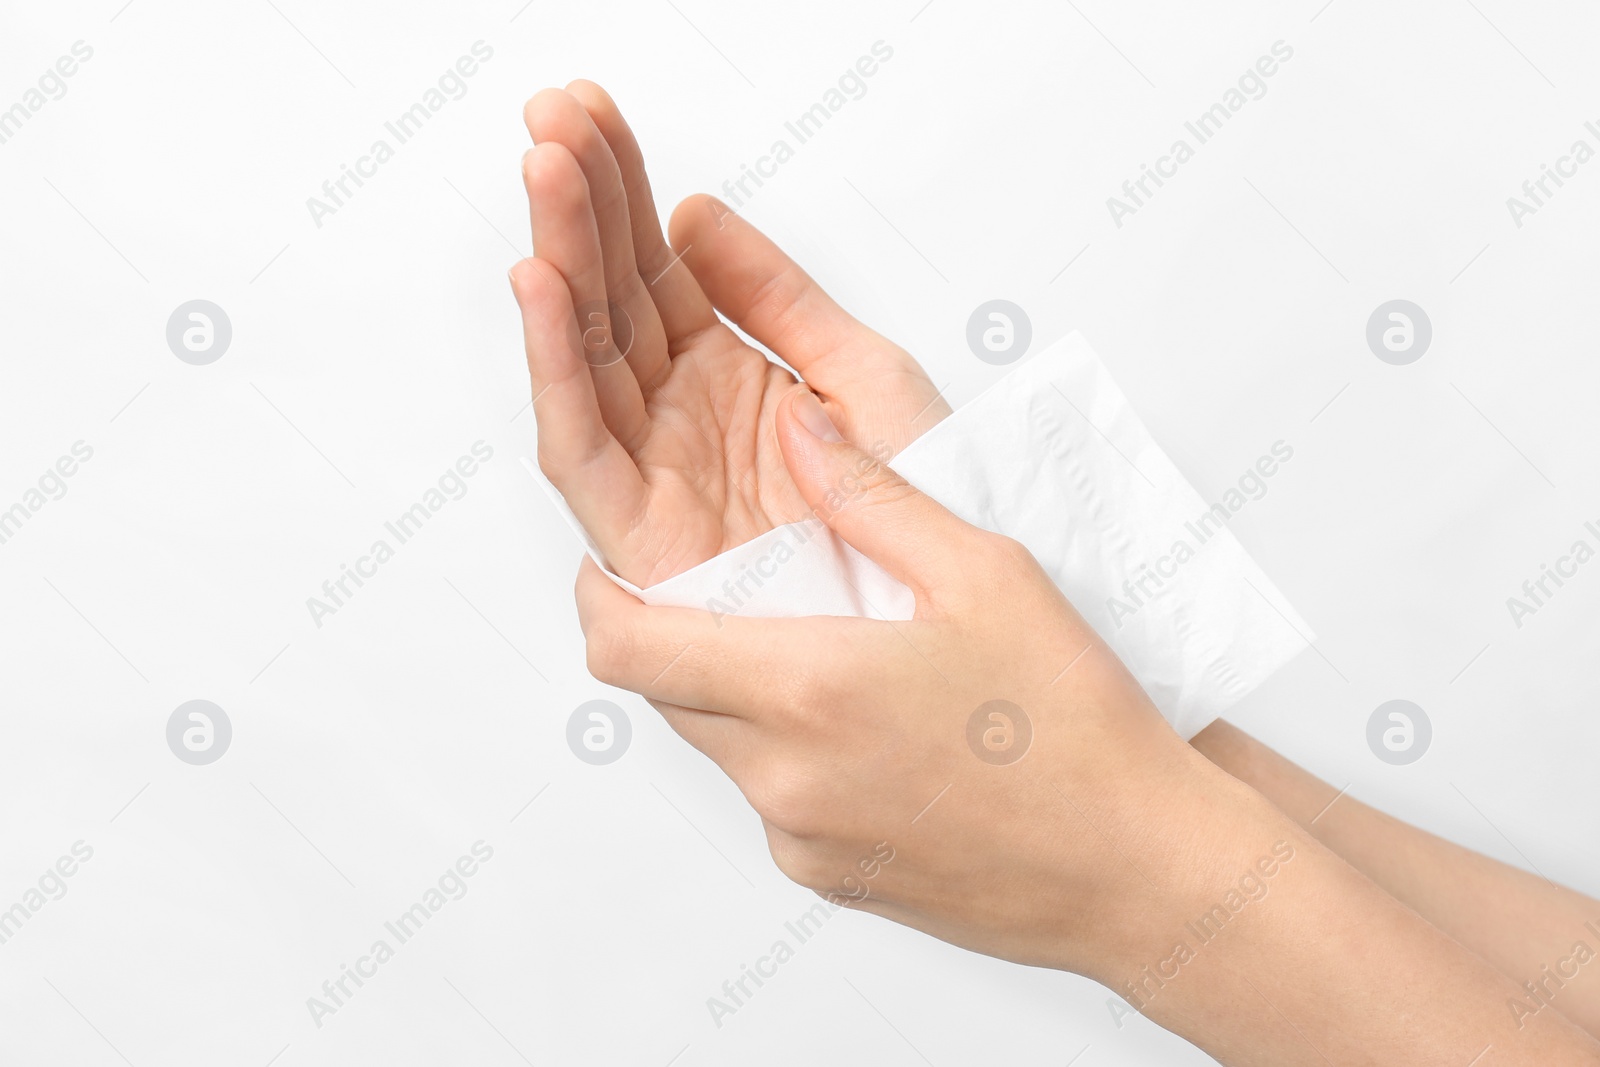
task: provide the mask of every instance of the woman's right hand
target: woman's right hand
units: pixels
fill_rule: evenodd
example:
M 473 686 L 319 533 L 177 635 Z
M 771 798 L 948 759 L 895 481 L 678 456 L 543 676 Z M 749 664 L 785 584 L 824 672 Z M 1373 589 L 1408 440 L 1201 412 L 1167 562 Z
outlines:
M 643 605 L 585 560 L 577 589 L 592 671 L 600 680 L 645 694 L 676 730 L 725 769 L 761 816 L 774 858 L 785 874 L 841 905 L 869 910 L 982 953 L 1091 975 L 1116 993 L 1107 1006 L 1119 1027 L 1138 1012 L 1187 1037 L 1224 1062 L 1237 1065 L 1428 1064 L 1442 1067 L 1600 1064 L 1600 1046 L 1553 1011 L 1520 1021 L 1505 1008 L 1522 990 L 1319 845 L 1258 794 L 1215 767 L 1174 734 L 1133 679 L 1019 544 L 962 522 L 832 430 L 803 391 L 778 410 L 776 427 L 787 469 L 810 511 L 914 591 L 917 611 L 907 623 L 847 618 L 754 619 Z
M 1152 918 L 1172 911 L 1170 890 L 1204 869 L 1206 838 L 1239 832 L 1246 823 L 1249 791 L 1234 787 L 1174 734 L 1137 684 L 1021 545 L 963 522 L 833 431 L 821 406 L 800 390 L 779 411 L 776 425 L 785 461 L 810 510 L 915 592 L 916 616 L 906 623 L 853 618 L 750 619 L 644 606 L 586 561 L 579 583 L 579 606 L 596 678 L 647 695 L 681 734 L 723 766 L 762 817 L 777 865 L 799 883 L 981 952 L 1033 964 L 1109 974 L 1110 961 L 1168 946 L 1145 943 Z

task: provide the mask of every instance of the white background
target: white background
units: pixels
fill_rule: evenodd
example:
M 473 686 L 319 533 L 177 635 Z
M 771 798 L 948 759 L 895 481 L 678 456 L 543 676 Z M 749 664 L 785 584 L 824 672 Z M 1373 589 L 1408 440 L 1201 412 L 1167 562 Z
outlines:
M 518 462 L 535 440 L 519 331 L 503 271 L 530 249 L 517 162 L 527 143 L 519 107 L 536 89 L 585 75 L 611 89 L 642 141 L 662 207 L 735 177 L 880 39 L 894 58 L 745 208 L 858 315 L 910 348 L 958 404 L 1001 374 L 966 350 L 967 314 L 997 296 L 1029 310 L 1037 346 L 1081 328 L 1202 497 L 1214 500 L 1279 439 L 1295 454 L 1232 527 L 1317 632 L 1319 642 L 1229 717 L 1328 780 L 1421 826 L 1593 893 L 1600 889 L 1595 656 L 1600 561 L 1517 629 L 1505 601 L 1600 519 L 1594 318 L 1600 160 L 1516 228 L 1505 201 L 1600 118 L 1592 8 L 1486 0 L 992 5 L 952 0 L 757 6 L 720 0 L 340 4 L 99 0 L 70 6 L 6 4 L 0 30 L 0 108 L 11 106 L 78 39 L 94 56 L 0 151 L 0 508 L 10 507 L 79 439 L 94 455 L 0 550 L 5 710 L 0 759 L 0 908 L 10 907 L 80 838 L 95 854 L 0 951 L 0 1060 L 21 1064 L 902 1064 L 1171 1064 L 1207 1059 L 1139 1018 L 1118 1029 L 1092 983 L 973 956 L 867 915 L 839 914 L 720 1029 L 705 1003 L 816 900 L 775 872 L 756 819 L 730 784 L 643 705 L 588 678 L 570 597 L 579 547 Z M 454 900 L 319 1030 L 305 1003 L 480 838 L 495 854 Z M 494 58 L 339 212 L 315 227 L 305 203 L 481 38 Z M 495 457 L 321 629 L 305 604 L 479 439 Z M 1149 204 L 1117 228 L 1105 203 L 1281 39 L 1294 56 Z M 1433 320 L 1433 347 L 1410 367 L 1380 363 L 1363 339 L 1369 313 L 1393 297 L 1417 301 Z M 575 706 L 608 695 L 632 717 L 633 748 L 607 768 L 580 763 L 563 739 Z M 164 740 L 172 709 L 195 697 L 216 701 L 233 720 L 232 748 L 206 768 L 180 763 Z M 235 331 L 229 351 L 209 367 L 180 363 L 164 341 L 168 314 L 194 297 L 222 305 Z M 1366 748 L 1367 716 L 1397 696 L 1426 708 L 1435 740 L 1419 763 L 1392 768 Z

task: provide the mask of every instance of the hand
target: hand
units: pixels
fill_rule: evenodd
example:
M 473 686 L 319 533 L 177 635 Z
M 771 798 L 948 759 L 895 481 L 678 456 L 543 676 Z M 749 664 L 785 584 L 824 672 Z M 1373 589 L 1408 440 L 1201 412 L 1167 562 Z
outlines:
M 1171 949 L 1142 943 L 1151 930 L 1179 928 L 1177 857 L 1201 840 L 1198 818 L 1249 810 L 1243 789 L 1211 791 L 1224 778 L 1175 736 L 1137 684 L 1019 544 L 966 524 L 833 432 L 817 403 L 802 391 L 781 404 L 775 428 L 801 497 L 841 536 L 913 590 L 915 619 L 903 624 L 856 618 L 750 619 L 643 605 L 585 560 L 577 591 L 592 671 L 599 680 L 645 694 L 679 733 L 723 767 L 762 817 L 774 858 L 785 874 L 839 902 L 887 916 L 973 949 L 1023 962 L 1101 973 L 1116 961 Z M 1252 823 L 1242 815 L 1206 829 L 1211 837 Z
M 642 605 L 585 559 L 577 588 L 592 674 L 646 695 L 679 733 L 722 765 L 760 814 L 778 867 L 837 904 L 867 909 L 984 953 L 1086 973 L 1114 989 L 1113 1018 L 1140 1011 L 1237 1067 L 1407 1062 L 1532 1064 L 1600 1064 L 1600 1047 L 1551 1011 L 1520 1021 L 1503 1010 L 1521 990 L 1319 845 L 1263 799 L 1177 739 L 1130 676 L 1017 543 L 963 524 L 849 441 L 899 447 L 915 437 L 916 413 L 944 414 L 936 393 L 906 355 L 849 319 L 763 237 L 705 197 L 681 205 L 672 227 L 684 259 L 677 265 L 656 229 L 636 148 L 610 103 L 595 88 L 575 83 L 569 97 L 543 95 L 530 105 L 530 127 L 542 144 L 524 162 L 541 256 L 514 267 L 539 413 L 541 462 L 623 576 L 647 585 L 780 523 L 813 513 L 913 590 L 916 616 L 906 623 L 847 618 L 761 620 Z M 634 332 L 623 363 L 599 312 L 599 342 L 587 348 L 576 321 L 607 299 L 626 311 Z M 822 402 L 719 324 L 713 304 L 806 375 Z M 565 101 L 583 98 L 597 137 Z M 564 129 L 559 145 L 540 137 L 547 122 Z
M 1113 1020 L 1142 1013 L 1235 1067 L 1323 1067 L 1327 1064 L 1600 1064 L 1600 1046 L 1553 1011 L 1519 1018 L 1504 1009 L 1521 990 L 1323 848 L 1268 803 L 1179 740 L 1120 664 L 1017 543 L 965 524 L 828 428 L 816 403 L 802 391 L 780 405 L 775 424 L 784 460 L 803 499 L 840 535 L 914 591 L 916 615 L 905 624 L 856 618 L 754 619 L 643 605 L 585 560 L 578 582 L 579 612 L 595 677 L 645 694 L 679 733 L 722 766 L 761 815 L 779 869 L 837 905 L 872 911 L 981 953 L 1084 973 L 1110 987 Z
M 785 396 L 801 388 L 792 374 L 740 339 L 716 314 L 720 311 L 799 372 L 850 441 L 896 453 L 950 410 L 909 354 L 849 316 L 764 235 L 710 196 L 690 196 L 672 214 L 672 248 L 663 240 L 638 144 L 611 98 L 594 83 L 579 81 L 537 94 L 524 110 L 535 143 L 522 161 L 536 254 L 511 268 L 511 283 L 522 314 L 538 429 L 538 461 L 618 574 L 641 587 L 649 586 L 781 525 L 806 517 L 807 511 L 777 452 L 772 416 Z

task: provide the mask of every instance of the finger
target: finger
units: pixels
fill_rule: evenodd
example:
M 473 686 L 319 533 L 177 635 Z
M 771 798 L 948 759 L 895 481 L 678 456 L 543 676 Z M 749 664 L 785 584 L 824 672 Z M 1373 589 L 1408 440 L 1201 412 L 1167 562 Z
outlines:
M 621 550 L 644 505 L 645 487 L 635 463 L 608 430 L 602 418 L 589 366 L 579 355 L 570 291 L 554 267 L 532 258 L 512 266 L 509 279 L 522 316 L 526 351 L 534 399 L 540 468 L 562 494 L 603 553 L 612 558 Z
M 537 257 L 558 269 L 569 287 L 584 343 L 581 352 L 589 362 L 601 413 L 613 436 L 632 454 L 645 436 L 647 417 L 638 381 L 612 341 L 604 269 L 597 226 L 586 179 L 571 151 L 557 142 L 538 144 L 523 157 L 523 175 L 529 199 L 532 237 Z
M 865 619 L 747 619 L 687 608 L 648 606 L 610 580 L 592 560 L 585 558 L 576 583 L 577 614 L 586 637 L 589 670 L 597 680 L 663 702 L 735 716 L 756 723 L 771 721 L 803 703 L 819 665 L 836 672 L 861 662 L 868 641 L 856 625 L 876 625 Z
M 922 373 L 910 356 L 847 313 L 806 272 L 765 235 L 715 198 L 700 193 L 683 201 L 673 213 L 670 227 L 674 246 L 685 249 L 684 260 L 716 308 L 784 360 L 823 393 L 831 393 L 852 381 L 910 369 Z
M 607 299 L 622 309 L 631 327 L 631 341 L 624 356 L 645 394 L 657 387 L 670 370 L 665 337 L 658 311 L 637 271 L 627 197 L 616 158 L 584 106 L 569 92 L 547 88 L 533 97 L 524 108 L 524 120 L 535 143 L 556 142 L 566 147 L 578 162 L 587 183 L 599 233 Z M 618 339 L 627 340 L 627 332 L 617 323 Z
M 734 715 L 689 708 L 659 700 L 650 700 L 651 704 L 674 731 L 692 746 L 713 761 L 731 778 L 738 780 L 748 765 L 753 751 L 751 724 Z
M 635 255 L 640 275 L 648 287 L 661 318 L 670 351 L 680 351 L 685 339 L 719 323 L 715 310 L 693 275 L 682 265 L 664 237 L 641 151 L 634 135 L 612 98 L 598 85 L 580 79 L 568 85 L 567 90 L 582 103 L 610 147 L 619 168 L 626 193 Z
M 812 512 L 855 548 L 878 563 L 915 593 L 919 605 L 956 583 L 965 574 L 982 531 L 961 520 L 931 498 L 908 484 L 879 458 L 842 439 L 824 407 L 809 390 L 800 385 L 780 404 L 775 423 L 787 468 Z

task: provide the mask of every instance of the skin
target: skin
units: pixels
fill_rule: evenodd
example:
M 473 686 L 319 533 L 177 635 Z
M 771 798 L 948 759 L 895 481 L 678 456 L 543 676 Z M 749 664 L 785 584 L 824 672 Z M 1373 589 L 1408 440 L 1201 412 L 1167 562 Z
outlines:
M 1600 1037 L 1600 955 L 1584 963 L 1573 950 L 1579 944 L 1600 951 L 1600 902 L 1420 830 L 1349 797 L 1230 724 L 1219 720 L 1191 740 L 1194 747 L 1219 767 L 1252 786 L 1310 834 L 1404 904 L 1519 984 L 1534 982 L 1537 997 L 1519 996 L 1517 1011 L 1505 1006 L 1507 1015 L 1556 1011 Z
M 596 84 L 576 81 L 563 90 L 544 90 L 527 103 L 523 117 L 536 144 L 522 160 L 537 258 L 520 261 L 509 274 L 523 316 L 539 433 L 539 465 L 589 528 L 614 571 L 645 588 L 807 513 L 783 465 L 771 429 L 777 404 L 798 387 L 794 375 L 745 342 L 716 315 L 719 311 L 804 376 L 835 422 L 856 440 L 878 443 L 893 454 L 950 411 L 911 355 L 848 315 L 771 241 L 711 196 L 692 196 L 674 210 L 670 248 L 660 231 L 639 147 L 614 103 Z M 630 323 L 611 333 L 607 304 L 617 305 Z M 574 308 L 585 311 L 581 331 Z
M 1332 790 L 1245 737 L 1216 727 L 1186 745 L 1018 543 L 963 524 L 880 463 L 949 411 L 910 355 L 851 318 L 765 237 L 710 197 L 690 197 L 673 213 L 670 247 L 661 234 L 638 146 L 609 96 L 590 82 L 539 93 L 524 111 L 535 145 L 523 161 L 537 255 L 509 273 L 524 324 L 539 431 L 539 461 L 619 575 L 645 587 L 782 524 L 813 515 L 906 584 L 918 600 L 910 623 L 834 618 L 759 620 L 644 606 L 585 560 L 577 590 L 592 674 L 645 695 L 681 735 L 721 765 L 762 817 L 776 864 L 791 878 L 835 899 L 993 956 L 1087 974 L 1127 997 L 1122 1012 L 1140 1011 L 1229 1064 L 1370 1063 L 1600 1063 L 1600 1047 L 1566 1017 L 1576 980 L 1546 1009 L 1518 1019 L 1506 1008 L 1563 939 L 1567 920 L 1592 902 L 1525 877 L 1341 799 L 1321 816 Z M 966 739 L 973 714 L 992 699 L 1010 700 L 1032 735 L 1015 762 L 984 760 Z M 717 311 L 785 360 L 806 384 L 720 323 Z M 1193 923 L 1209 914 L 1216 930 L 1201 936 Z
M 1325 848 L 1257 792 L 1208 761 L 1168 728 L 1144 693 L 1019 544 L 963 523 L 847 441 L 826 441 L 806 429 L 801 396 L 779 408 L 777 432 L 795 484 L 836 533 L 912 589 L 918 606 L 910 622 L 833 618 L 713 620 L 707 612 L 646 606 L 586 563 L 576 592 L 594 676 L 647 696 L 677 731 L 725 770 L 762 817 L 778 867 L 798 883 L 825 893 L 880 841 L 896 850 L 857 906 L 982 953 L 1082 973 L 1127 996 L 1142 1013 L 1229 1064 L 1600 1064 L 1600 1045 L 1553 1010 L 1517 1023 L 1504 1006 L 1519 991 L 1511 981 Z M 978 758 L 966 739 L 968 718 L 997 696 L 1020 706 L 1033 734 L 1023 758 L 1000 767 Z M 1209 915 L 1214 926 L 1202 937 L 1192 925 Z

